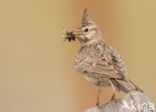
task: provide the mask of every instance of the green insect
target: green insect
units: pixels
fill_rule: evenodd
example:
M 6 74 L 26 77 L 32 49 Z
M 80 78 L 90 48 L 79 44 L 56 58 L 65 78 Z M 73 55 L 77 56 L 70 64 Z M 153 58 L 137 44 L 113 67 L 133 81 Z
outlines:
M 64 41 L 68 40 L 70 43 L 72 40 L 75 41 L 75 34 L 74 36 L 73 32 L 69 32 L 64 30 L 62 32 L 62 36 Z

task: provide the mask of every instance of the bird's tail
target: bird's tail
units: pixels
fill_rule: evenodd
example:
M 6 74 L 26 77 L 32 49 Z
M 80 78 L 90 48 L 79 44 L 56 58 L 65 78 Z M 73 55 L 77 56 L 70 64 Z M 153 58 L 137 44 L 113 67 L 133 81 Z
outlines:
M 133 83 L 131 80 L 127 79 L 120 79 L 112 78 L 110 79 L 113 85 L 118 91 L 122 91 L 126 93 L 130 92 L 130 91 L 134 90 L 138 91 L 143 92 L 143 90 Z

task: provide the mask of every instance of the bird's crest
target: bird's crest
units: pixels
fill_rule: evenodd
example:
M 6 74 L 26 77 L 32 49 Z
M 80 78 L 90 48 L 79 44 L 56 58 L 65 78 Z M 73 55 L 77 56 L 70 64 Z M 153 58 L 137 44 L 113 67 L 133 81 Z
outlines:
M 91 24 L 92 24 L 95 22 L 93 21 L 92 20 L 89 16 L 87 12 L 87 9 L 85 9 L 83 13 L 81 24 L 81 26 L 85 26 Z

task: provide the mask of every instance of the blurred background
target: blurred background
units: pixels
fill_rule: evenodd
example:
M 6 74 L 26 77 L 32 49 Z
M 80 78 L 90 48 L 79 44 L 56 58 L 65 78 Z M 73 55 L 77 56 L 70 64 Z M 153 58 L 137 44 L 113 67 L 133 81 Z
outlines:
M 156 103 L 156 68 L 156 43 L 156 1 L 154 0 L 85 0 L 1 0 L 0 3 L 0 111 L 3 112 L 81 112 L 90 107 L 95 105 L 96 99 L 96 90 L 94 86 L 90 84 L 78 73 L 74 69 L 74 60 L 76 53 L 80 46 L 79 42 L 67 43 L 61 42 L 61 32 L 62 28 L 69 30 L 77 28 L 79 26 L 84 8 L 88 8 L 89 15 L 94 19 L 103 32 L 105 40 L 119 52 L 127 65 L 128 73 L 128 77 L 143 89 L 153 103 Z M 112 94 L 112 90 L 110 87 L 104 88 L 101 97 L 101 102 L 107 102 Z

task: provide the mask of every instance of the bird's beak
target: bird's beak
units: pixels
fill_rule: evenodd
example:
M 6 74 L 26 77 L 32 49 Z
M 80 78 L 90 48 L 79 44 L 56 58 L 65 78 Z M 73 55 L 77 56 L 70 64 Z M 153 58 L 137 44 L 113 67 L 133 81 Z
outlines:
M 74 30 L 76 31 L 72 31 L 72 32 L 75 36 L 76 37 L 78 38 L 81 34 L 81 31 L 79 30 Z

